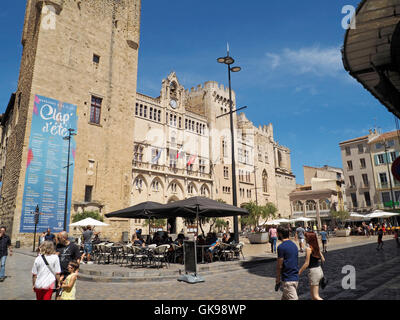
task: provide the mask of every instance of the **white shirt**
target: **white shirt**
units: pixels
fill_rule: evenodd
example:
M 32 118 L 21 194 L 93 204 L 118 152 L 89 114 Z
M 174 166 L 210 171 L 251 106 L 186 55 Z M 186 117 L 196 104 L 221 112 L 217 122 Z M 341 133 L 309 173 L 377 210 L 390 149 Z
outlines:
M 49 265 L 49 268 L 45 263 L 43 259 L 40 255 L 36 258 L 32 270 L 32 274 L 37 276 L 35 284 L 35 288 L 40 289 L 48 289 L 53 288 L 56 280 L 55 276 L 49 269 L 50 266 L 54 273 L 59 274 L 61 273 L 59 258 L 56 254 L 48 256 L 46 255 L 45 257 Z

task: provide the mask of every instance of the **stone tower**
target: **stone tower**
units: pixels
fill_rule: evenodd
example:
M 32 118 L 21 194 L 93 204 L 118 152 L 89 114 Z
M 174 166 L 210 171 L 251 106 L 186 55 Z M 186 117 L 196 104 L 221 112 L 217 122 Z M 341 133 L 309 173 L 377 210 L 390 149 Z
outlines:
M 77 134 L 74 138 L 76 144 L 74 173 L 70 179 L 72 186 L 71 215 L 79 211 L 96 209 L 103 213 L 123 208 L 130 205 L 129 199 L 132 180 L 133 116 L 136 96 L 141 0 L 55 0 L 51 1 L 35 0 L 27 0 L 25 21 L 22 38 L 23 51 L 18 85 L 8 124 L 10 135 L 8 139 L 6 153 L 6 163 L 2 179 L 3 183 L 2 196 L 0 204 L 0 223 L 6 225 L 13 241 L 18 240 L 31 243 L 32 234 L 20 233 L 21 216 L 23 201 L 26 167 L 33 114 L 35 113 L 35 101 L 37 95 L 68 103 L 77 107 Z M 109 230 L 120 235 L 122 225 L 127 221 L 111 221 Z

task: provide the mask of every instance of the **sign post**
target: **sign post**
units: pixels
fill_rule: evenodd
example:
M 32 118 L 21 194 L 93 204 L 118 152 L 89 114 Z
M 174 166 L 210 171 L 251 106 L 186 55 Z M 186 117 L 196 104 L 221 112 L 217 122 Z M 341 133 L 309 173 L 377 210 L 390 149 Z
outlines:
M 39 206 L 37 205 L 35 210 L 34 217 L 34 221 L 35 225 L 34 230 L 34 235 L 33 248 L 33 252 L 35 252 L 36 235 L 37 226 L 39 222 L 39 214 L 40 216 L 39 210 Z
M 197 261 L 196 242 L 194 241 L 184 241 L 183 247 L 184 251 L 185 274 L 186 275 L 179 276 L 178 281 L 183 281 L 189 283 L 195 283 L 204 282 L 205 280 L 201 277 L 197 275 Z

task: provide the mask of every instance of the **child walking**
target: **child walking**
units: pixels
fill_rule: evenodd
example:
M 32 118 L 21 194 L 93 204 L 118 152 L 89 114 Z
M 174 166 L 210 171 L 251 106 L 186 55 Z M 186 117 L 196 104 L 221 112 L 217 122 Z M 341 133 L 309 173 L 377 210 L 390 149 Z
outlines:
M 76 282 L 78 275 L 79 268 L 79 264 L 77 262 L 71 261 L 68 266 L 68 270 L 70 273 L 64 281 L 61 286 L 62 290 L 61 296 L 61 300 L 74 300 L 77 298 L 75 297 L 76 291 Z

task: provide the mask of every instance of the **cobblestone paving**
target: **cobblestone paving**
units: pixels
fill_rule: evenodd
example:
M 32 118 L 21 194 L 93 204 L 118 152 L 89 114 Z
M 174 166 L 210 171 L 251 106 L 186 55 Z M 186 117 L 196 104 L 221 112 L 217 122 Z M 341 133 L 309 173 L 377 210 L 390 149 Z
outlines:
M 189 284 L 174 280 L 159 282 L 120 283 L 109 283 L 78 281 L 77 286 L 77 299 L 82 300 L 192 300 L 277 300 L 281 299 L 281 293 L 274 291 L 276 263 L 272 261 L 251 268 L 228 272 L 224 274 L 212 274 L 204 276 L 205 283 Z M 400 300 L 400 278 L 398 274 L 398 267 L 400 260 L 400 251 L 393 240 L 385 241 L 384 250 L 378 252 L 374 243 L 332 251 L 325 254 L 327 260 L 324 271 L 329 280 L 329 286 L 321 292 L 321 298 L 334 300 L 347 299 L 361 299 L 376 300 L 381 299 Z M 31 269 L 34 257 L 17 253 L 13 257 L 9 257 L 7 261 L 6 273 L 8 277 L 0 286 L 0 300 L 33 300 L 35 296 L 31 288 Z M 341 281 L 345 274 L 341 274 L 344 265 L 353 265 L 356 269 L 356 290 L 342 290 Z M 301 277 L 298 292 L 301 300 L 310 299 L 307 275 L 307 271 Z M 300 257 L 299 263 L 300 267 L 304 261 L 304 257 Z

